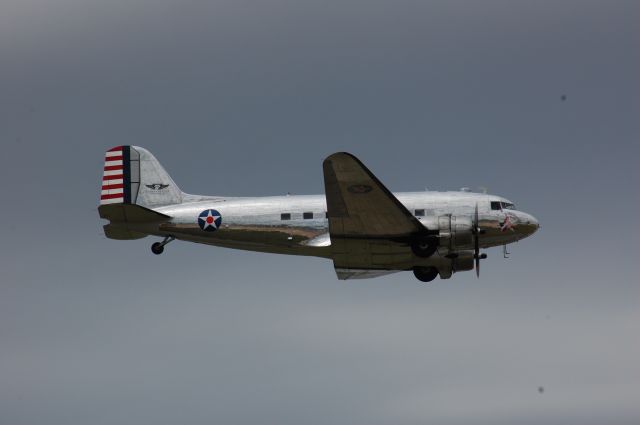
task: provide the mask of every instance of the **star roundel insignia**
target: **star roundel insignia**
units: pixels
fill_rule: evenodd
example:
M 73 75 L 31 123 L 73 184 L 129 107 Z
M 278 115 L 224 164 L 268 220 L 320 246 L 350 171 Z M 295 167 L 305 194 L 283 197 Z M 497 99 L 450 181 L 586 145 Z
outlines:
M 216 210 L 212 209 L 208 209 L 201 212 L 198 217 L 198 224 L 202 230 L 211 232 L 216 230 L 220 227 L 222 219 L 221 214 Z

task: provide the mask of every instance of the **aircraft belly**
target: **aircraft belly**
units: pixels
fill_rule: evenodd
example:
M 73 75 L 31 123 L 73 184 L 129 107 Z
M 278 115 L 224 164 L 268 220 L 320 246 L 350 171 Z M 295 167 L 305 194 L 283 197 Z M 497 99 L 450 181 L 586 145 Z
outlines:
M 179 239 L 218 246 L 256 251 L 300 255 L 307 255 L 325 257 L 329 257 L 328 247 L 307 245 L 308 242 L 326 233 L 326 229 L 319 227 L 285 226 L 280 226 L 265 224 L 246 224 L 228 223 L 213 232 L 203 232 L 197 224 L 188 224 L 166 223 L 159 226 L 159 231 L 165 234 L 172 234 Z

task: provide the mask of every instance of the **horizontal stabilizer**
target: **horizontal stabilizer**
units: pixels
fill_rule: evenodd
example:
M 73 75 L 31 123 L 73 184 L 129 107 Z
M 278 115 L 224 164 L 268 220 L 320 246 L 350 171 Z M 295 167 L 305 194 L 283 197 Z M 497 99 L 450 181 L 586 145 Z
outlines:
M 129 230 L 126 225 L 112 224 L 108 224 L 103 226 L 104 232 L 106 237 L 110 239 L 123 240 L 128 240 L 139 239 L 143 238 L 147 236 L 146 234 Z
M 121 223 L 161 222 L 168 221 L 171 217 L 166 215 L 138 205 L 128 204 L 106 204 L 98 206 L 98 210 L 101 218 L 111 220 L 109 221 Z

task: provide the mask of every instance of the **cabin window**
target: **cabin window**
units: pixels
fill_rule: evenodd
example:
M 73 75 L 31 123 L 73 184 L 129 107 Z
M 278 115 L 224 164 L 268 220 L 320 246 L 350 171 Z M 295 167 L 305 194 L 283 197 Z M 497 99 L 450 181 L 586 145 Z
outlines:
M 501 203 L 498 201 L 492 201 L 491 204 L 491 210 L 501 210 Z
M 420 216 L 418 217 L 425 216 L 425 210 L 423 209 L 415 209 L 414 214 L 416 216 Z
M 303 212 L 303 219 L 313 219 L 313 212 Z
M 328 213 L 329 212 L 325 212 L 325 219 L 328 219 L 329 218 Z
M 291 220 L 291 214 L 289 213 L 282 213 L 281 216 L 281 220 Z

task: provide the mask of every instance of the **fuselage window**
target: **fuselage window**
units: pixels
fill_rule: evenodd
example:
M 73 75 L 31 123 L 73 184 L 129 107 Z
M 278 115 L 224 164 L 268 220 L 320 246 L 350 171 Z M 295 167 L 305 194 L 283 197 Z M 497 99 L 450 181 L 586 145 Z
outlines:
M 497 201 L 492 201 L 491 204 L 491 210 L 501 210 L 501 203 Z
M 417 216 L 425 216 L 425 210 L 423 209 L 417 209 L 414 211 L 414 215 Z
M 303 212 L 303 219 L 313 219 L 313 212 Z
M 282 213 L 281 216 L 281 220 L 291 220 L 291 214 L 289 213 Z

